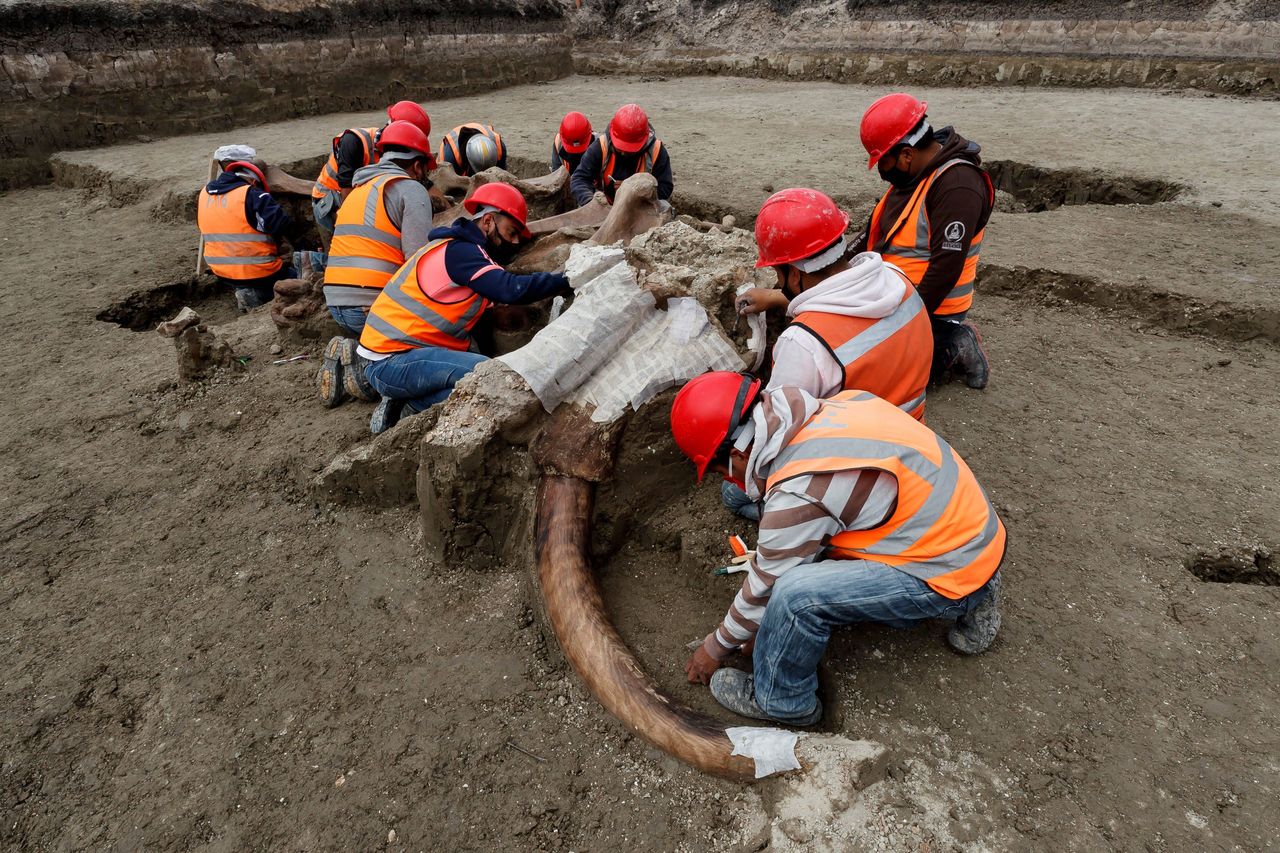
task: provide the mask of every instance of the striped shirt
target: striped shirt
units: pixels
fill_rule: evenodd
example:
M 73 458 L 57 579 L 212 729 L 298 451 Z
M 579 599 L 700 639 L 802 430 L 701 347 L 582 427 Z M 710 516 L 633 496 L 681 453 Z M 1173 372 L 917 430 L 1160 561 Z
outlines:
M 786 572 L 820 560 L 827 543 L 833 536 L 848 530 L 870 529 L 883 524 L 895 510 L 898 492 L 896 479 L 892 474 L 872 469 L 851 469 L 846 471 L 800 476 L 785 481 L 765 495 L 757 548 L 741 587 L 721 625 L 704 639 L 703 649 L 714 659 L 723 660 L 739 647 L 755 638 L 774 584 Z

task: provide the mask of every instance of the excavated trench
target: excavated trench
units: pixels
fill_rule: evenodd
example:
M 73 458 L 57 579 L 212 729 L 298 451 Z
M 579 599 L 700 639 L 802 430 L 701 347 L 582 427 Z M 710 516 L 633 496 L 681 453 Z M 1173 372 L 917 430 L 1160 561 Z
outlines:
M 1023 212 L 1037 212 L 1055 209 L 1065 205 L 1089 205 L 1152 204 L 1169 201 L 1178 197 L 1186 187 L 1160 179 L 1110 174 L 1080 169 L 1054 169 L 1008 160 L 983 160 L 996 188 L 1008 193 L 1018 201 Z
M 160 323 L 171 318 L 185 306 L 194 308 L 204 321 L 216 324 L 234 319 L 238 312 L 232 290 L 211 274 L 203 274 L 152 288 L 135 291 L 96 314 L 94 319 L 115 324 L 132 332 L 150 332 Z

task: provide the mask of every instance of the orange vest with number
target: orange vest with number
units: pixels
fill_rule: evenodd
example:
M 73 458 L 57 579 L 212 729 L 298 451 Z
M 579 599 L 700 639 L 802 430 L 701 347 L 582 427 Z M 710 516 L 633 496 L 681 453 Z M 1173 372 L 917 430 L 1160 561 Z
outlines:
M 892 263 L 904 272 L 914 285 L 919 286 L 929 265 L 931 229 L 925 202 L 932 183 L 946 170 L 957 165 L 977 168 L 987 185 L 990 204 L 994 203 L 994 188 L 989 175 L 968 160 L 957 158 L 943 164 L 918 185 L 896 222 L 886 229 L 880 218 L 892 189 L 888 190 L 873 211 L 867 243 L 868 250 L 879 252 L 885 261 Z M 975 280 L 981 245 L 985 232 L 985 227 L 973 235 L 960 276 L 935 313 L 940 316 L 959 314 L 968 311 L 972 305 Z M 956 239 L 957 243 L 965 236 L 962 232 Z
M 608 198 L 612 201 L 618 185 L 622 182 L 613 177 L 617 164 L 617 156 L 610 142 L 608 133 L 601 133 L 598 138 L 601 154 L 601 171 L 595 183 L 596 188 L 605 192 Z M 652 145 L 638 158 L 634 173 L 651 172 L 662 149 L 662 144 L 660 140 L 655 139 Z
M 443 138 L 437 159 L 441 163 L 446 162 L 445 157 L 446 146 L 453 156 L 451 161 L 457 173 L 464 177 L 473 174 L 460 143 L 460 137 L 463 130 L 473 130 L 490 138 L 494 141 L 498 153 L 497 162 L 501 163 L 506 153 L 502 138 L 498 132 L 491 126 L 474 123 L 467 123 L 454 128 Z
M 443 238 L 429 243 L 409 258 L 388 282 L 371 307 L 359 344 L 374 352 L 391 354 L 428 346 L 464 351 L 471 347 L 470 332 L 489 305 L 488 300 L 469 288 L 455 283 L 450 279 L 445 266 L 445 248 L 454 238 Z
M 891 517 L 877 528 L 840 532 L 829 541 L 825 559 L 865 560 L 884 564 L 923 580 L 937 593 L 953 600 L 962 598 L 983 587 L 999 568 L 1005 552 L 1007 532 L 969 467 L 941 437 L 893 405 L 865 391 L 847 391 L 822 402 L 817 412 L 776 458 L 765 489 L 770 490 L 786 480 L 803 475 L 872 468 L 890 473 L 897 479 L 898 499 Z
M 407 175 L 384 174 L 376 177 L 354 188 L 337 212 L 334 235 L 331 241 L 324 281 L 325 285 L 342 285 L 381 289 L 405 261 L 402 249 L 401 230 L 392 223 L 385 210 L 384 195 L 386 187 L 396 180 L 408 179 Z
M 381 128 L 352 128 L 333 138 L 331 146 L 331 152 L 312 189 L 312 197 L 317 199 L 322 198 L 327 192 L 341 192 L 341 188 L 338 182 L 338 172 L 337 153 L 340 140 L 345 133 L 354 133 L 360 140 L 363 146 L 363 162 L 357 166 L 367 166 L 371 162 L 374 142 L 376 136 Z
M 855 317 L 823 312 L 800 312 L 791 323 L 809 332 L 823 344 L 844 370 L 844 390 L 864 390 L 881 397 L 923 422 L 928 382 L 933 354 L 932 329 L 923 303 L 911 285 L 907 284 L 903 298 L 894 312 L 883 318 Z
M 279 246 L 275 238 L 259 231 L 250 225 L 246 217 L 245 206 L 249 185 L 243 185 L 223 194 L 212 195 L 204 188 L 199 195 L 197 220 L 204 242 L 203 257 L 212 272 L 223 279 L 248 280 L 268 277 L 283 268 L 283 260 L 278 256 Z

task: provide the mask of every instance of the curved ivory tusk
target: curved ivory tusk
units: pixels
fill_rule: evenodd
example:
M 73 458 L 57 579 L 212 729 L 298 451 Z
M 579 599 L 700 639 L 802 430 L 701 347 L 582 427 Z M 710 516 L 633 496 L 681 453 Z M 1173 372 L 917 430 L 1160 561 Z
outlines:
M 565 656 L 602 705 L 632 731 L 663 751 L 706 772 L 737 781 L 754 781 L 754 762 L 747 757 L 731 755 L 733 748 L 721 724 L 664 696 L 651 678 L 647 676 L 606 616 L 603 600 L 588 558 L 595 485 L 582 479 L 546 473 L 541 478 L 537 499 L 536 532 L 537 571 L 547 616 Z

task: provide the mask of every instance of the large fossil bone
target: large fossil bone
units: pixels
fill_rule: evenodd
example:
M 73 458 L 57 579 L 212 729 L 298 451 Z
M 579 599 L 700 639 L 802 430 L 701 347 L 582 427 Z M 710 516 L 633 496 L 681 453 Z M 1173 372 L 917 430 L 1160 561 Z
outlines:
M 515 187 L 521 192 L 528 206 L 530 219 L 539 219 L 555 215 L 563 211 L 567 203 L 568 174 L 563 170 L 559 170 L 555 173 L 531 179 L 522 179 L 496 166 L 475 175 L 472 179 L 472 192 L 485 184 L 497 182 L 506 183 Z
M 626 246 L 632 238 L 664 223 L 671 218 L 669 205 L 663 208 L 658 199 L 656 179 L 649 173 L 637 173 L 624 180 L 618 189 L 611 210 L 590 242 L 599 245 L 608 245 L 620 241 Z
M 605 426 L 593 424 L 580 408 L 562 404 L 534 448 L 534 459 L 543 470 L 537 494 L 535 530 L 536 570 L 547 618 L 567 659 L 602 705 L 627 727 L 653 745 L 703 771 L 740 782 L 754 779 L 754 761 L 734 754 L 725 726 L 666 697 L 643 669 L 610 622 L 589 558 L 591 523 L 596 483 L 610 471 L 620 424 Z

